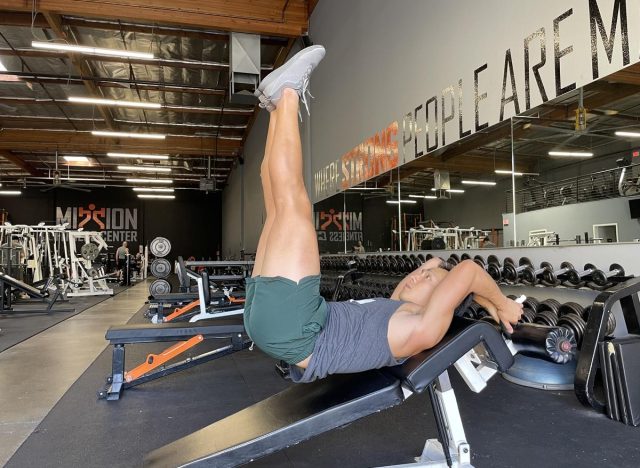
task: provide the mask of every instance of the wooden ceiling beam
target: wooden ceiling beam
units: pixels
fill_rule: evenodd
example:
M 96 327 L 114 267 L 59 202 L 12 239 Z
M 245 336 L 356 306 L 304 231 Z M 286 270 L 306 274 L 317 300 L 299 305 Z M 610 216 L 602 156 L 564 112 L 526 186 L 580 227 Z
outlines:
M 155 35 L 163 35 L 177 37 L 182 37 L 219 42 L 229 42 L 229 33 L 206 30 L 193 29 L 177 26 L 173 27 L 155 24 L 142 24 L 133 22 L 99 19 L 95 18 L 91 19 L 76 17 L 62 17 L 63 26 L 77 27 L 91 29 L 117 31 L 140 33 Z M 0 25 L 30 27 L 32 23 L 31 13 L 0 11 Z M 262 37 L 260 42 L 264 45 L 283 46 L 288 39 L 278 37 Z M 49 25 L 42 15 L 37 15 L 33 21 L 33 26 L 42 29 L 51 29 Z
M 97 137 L 88 132 L 83 132 L 47 130 L 11 129 L 0 129 L 0 150 L 66 152 L 64 151 L 87 152 L 105 154 L 109 152 L 147 153 L 156 154 L 177 154 L 207 156 L 213 156 L 216 145 L 216 139 L 212 137 L 198 136 L 186 136 L 170 135 L 164 140 L 149 140 L 133 138 L 117 138 Z M 217 144 L 218 156 L 233 157 L 238 155 L 242 144 L 239 139 L 233 139 L 219 138 Z
M 44 175 L 41 171 L 37 169 L 20 157 L 7 150 L 0 150 L 0 156 L 14 164 L 14 165 L 30 174 L 32 176 L 42 176 Z
M 117 11 L 117 17 L 124 20 L 202 27 L 202 28 L 290 37 L 298 37 L 308 32 L 308 6 L 306 0 L 185 0 L 178 2 L 174 0 L 112 0 L 108 2 L 97 0 L 70 1 L 66 0 L 38 0 L 37 5 L 38 11 L 47 11 L 62 15 L 80 16 L 112 19 Z M 0 9 L 22 12 L 32 12 L 33 0 L 0 0 Z

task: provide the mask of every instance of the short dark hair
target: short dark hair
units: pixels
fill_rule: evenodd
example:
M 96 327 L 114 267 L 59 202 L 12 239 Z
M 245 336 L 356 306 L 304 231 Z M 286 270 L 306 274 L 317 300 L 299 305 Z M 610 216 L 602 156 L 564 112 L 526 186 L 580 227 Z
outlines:
M 490 240 L 489 236 L 485 236 L 483 239 L 483 241 L 490 241 Z

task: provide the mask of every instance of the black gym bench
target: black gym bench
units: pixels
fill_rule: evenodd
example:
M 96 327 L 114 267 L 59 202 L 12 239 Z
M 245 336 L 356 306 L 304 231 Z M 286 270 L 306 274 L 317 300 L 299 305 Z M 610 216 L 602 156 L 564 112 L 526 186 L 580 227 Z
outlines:
M 59 286 L 56 282 L 55 292 L 50 293 L 46 287 L 42 291 L 9 275 L 0 272 L 0 313 L 51 313 L 55 311 L 60 312 L 74 312 L 75 308 L 64 308 L 52 309 L 54 304 L 61 296 L 61 291 Z M 17 291 L 27 294 L 31 298 L 36 300 L 35 304 L 46 304 L 46 308 L 38 307 L 29 307 L 32 304 L 16 306 L 13 302 L 12 295 Z
M 479 392 L 495 369 L 472 368 L 467 356 L 475 346 L 482 343 L 497 370 L 506 371 L 513 363 L 512 354 L 499 331 L 488 323 L 455 317 L 446 337 L 435 347 L 411 358 L 400 366 L 347 375 L 336 375 L 308 384 L 294 385 L 271 397 L 152 452 L 145 459 L 145 466 L 158 467 L 207 466 L 225 467 L 240 465 L 311 438 L 316 435 L 345 425 L 363 417 L 400 404 L 414 393 L 429 392 L 439 432 L 439 442 L 428 440 L 421 458 L 422 466 L 451 466 L 470 466 L 470 449 L 466 441 L 455 398 L 448 378 L 447 369 L 455 364 L 469 385 Z M 439 446 L 442 458 L 436 461 L 433 456 Z
M 201 321 L 196 323 L 170 323 L 154 325 L 128 325 L 108 328 L 105 338 L 113 345 L 112 366 L 112 373 L 107 379 L 107 386 L 98 392 L 99 399 L 118 400 L 124 390 L 224 356 L 250 347 L 251 342 L 244 334 L 243 316 L 235 317 L 222 317 L 218 319 Z M 161 353 L 148 355 L 144 363 L 125 373 L 125 344 L 150 343 L 153 342 L 178 342 Z M 225 339 L 230 341 L 227 345 L 164 367 L 165 363 L 190 349 L 206 339 Z

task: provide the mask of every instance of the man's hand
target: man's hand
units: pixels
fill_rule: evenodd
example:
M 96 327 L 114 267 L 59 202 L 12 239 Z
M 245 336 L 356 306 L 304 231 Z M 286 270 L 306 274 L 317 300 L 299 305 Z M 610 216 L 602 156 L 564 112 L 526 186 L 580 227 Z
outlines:
M 494 319 L 499 323 L 503 324 L 506 332 L 510 334 L 514 332 L 511 324 L 516 325 L 522 314 L 523 305 L 514 301 L 514 300 L 504 297 L 504 301 L 500 304 L 496 304 L 494 311 L 489 311 Z

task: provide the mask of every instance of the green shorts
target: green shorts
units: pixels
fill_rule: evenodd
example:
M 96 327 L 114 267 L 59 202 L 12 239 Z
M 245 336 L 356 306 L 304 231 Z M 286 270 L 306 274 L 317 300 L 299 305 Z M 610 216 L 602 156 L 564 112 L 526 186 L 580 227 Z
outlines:
M 275 358 L 294 364 L 302 361 L 312 354 L 317 335 L 325 325 L 327 314 L 327 305 L 319 293 L 320 275 L 303 277 L 299 283 L 284 277 L 266 277 L 258 276 L 246 280 L 246 297 L 244 315 L 244 323 L 247 334 L 262 351 Z

